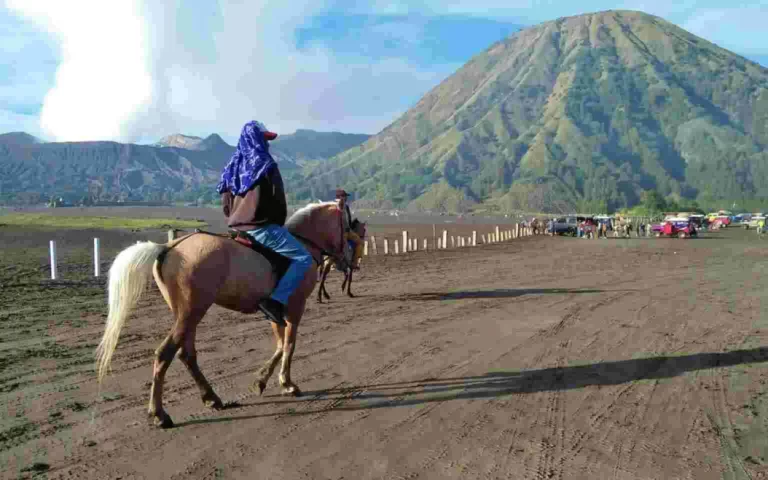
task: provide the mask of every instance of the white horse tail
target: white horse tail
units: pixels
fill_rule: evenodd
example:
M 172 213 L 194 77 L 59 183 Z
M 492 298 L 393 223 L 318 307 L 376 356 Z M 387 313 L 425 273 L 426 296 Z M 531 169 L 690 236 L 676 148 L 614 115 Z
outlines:
M 118 254 L 109 270 L 108 291 L 109 312 L 103 337 L 96 350 L 99 383 L 102 381 L 108 370 L 114 352 L 116 348 L 121 330 L 131 312 L 138 303 L 152 276 L 152 267 L 159 256 L 169 250 L 167 245 L 150 242 L 143 242 L 131 246 Z

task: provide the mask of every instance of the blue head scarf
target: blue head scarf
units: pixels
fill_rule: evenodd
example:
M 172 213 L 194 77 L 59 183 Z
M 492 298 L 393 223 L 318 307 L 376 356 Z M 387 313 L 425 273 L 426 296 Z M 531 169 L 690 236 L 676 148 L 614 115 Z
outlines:
M 277 165 L 268 150 L 268 145 L 263 133 L 266 129 L 262 124 L 256 121 L 250 121 L 244 125 L 238 142 L 237 149 L 224 169 L 216 191 L 220 194 L 228 191 L 235 195 L 244 195 Z

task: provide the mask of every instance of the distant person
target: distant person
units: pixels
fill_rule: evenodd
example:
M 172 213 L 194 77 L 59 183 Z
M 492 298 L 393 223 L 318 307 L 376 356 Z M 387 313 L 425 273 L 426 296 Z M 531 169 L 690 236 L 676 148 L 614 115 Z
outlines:
M 249 121 L 242 129 L 236 150 L 223 171 L 217 191 L 221 196 L 224 215 L 228 218 L 228 225 L 230 229 L 244 232 L 259 243 L 291 260 L 290 265 L 270 296 L 260 302 L 259 309 L 273 322 L 279 325 L 285 325 L 284 308 L 290 296 L 300 285 L 307 271 L 312 265 L 312 257 L 301 243 L 284 228 L 287 210 L 283 181 L 277 164 L 269 152 L 268 141 L 273 140 L 278 136 L 258 121 Z
M 355 270 L 359 270 L 358 262 L 362 255 L 363 248 L 362 241 L 358 234 L 352 229 L 352 218 L 349 206 L 347 203 L 348 193 L 342 189 L 336 189 L 336 199 L 338 202 L 344 213 L 344 231 L 345 239 L 352 242 L 354 246 L 353 256 L 351 268 Z

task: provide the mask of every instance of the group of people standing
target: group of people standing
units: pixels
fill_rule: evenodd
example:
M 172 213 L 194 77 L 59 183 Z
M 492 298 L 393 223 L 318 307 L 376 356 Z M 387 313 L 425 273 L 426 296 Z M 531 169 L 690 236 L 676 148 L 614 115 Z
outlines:
M 312 256 L 300 242 L 283 227 L 287 218 L 287 206 L 283 181 L 277 164 L 269 152 L 269 142 L 279 136 L 260 122 L 251 120 L 242 127 L 236 150 L 223 170 L 216 191 L 221 195 L 222 207 L 229 228 L 245 233 L 257 242 L 289 259 L 290 265 L 270 295 L 261 301 L 259 308 L 270 320 L 280 325 L 284 324 L 284 310 L 290 296 L 299 286 L 313 262 Z M 352 243 L 354 253 L 351 267 L 356 269 L 362 250 L 362 239 L 351 229 L 352 219 L 347 201 L 349 196 L 344 189 L 336 189 L 336 200 L 343 212 L 343 227 L 346 240 Z

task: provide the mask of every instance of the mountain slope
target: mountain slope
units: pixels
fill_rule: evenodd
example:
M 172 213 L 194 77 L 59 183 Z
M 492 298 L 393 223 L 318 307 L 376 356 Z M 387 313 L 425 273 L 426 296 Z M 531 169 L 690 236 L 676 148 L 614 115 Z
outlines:
M 296 196 L 302 198 L 326 195 L 339 184 L 369 203 L 441 209 L 431 198 L 440 198 L 436 192 L 452 191 L 467 200 L 507 209 L 557 210 L 613 208 L 636 203 L 643 190 L 656 188 L 664 195 L 704 200 L 753 198 L 768 193 L 768 69 L 693 35 L 658 17 L 632 11 L 608 11 L 560 19 L 519 31 L 475 57 L 430 92 L 399 119 L 366 142 L 339 155 L 307 174 Z
M 272 142 L 272 148 L 284 155 L 290 157 L 297 162 L 304 162 L 314 160 L 324 160 L 358 145 L 369 139 L 372 135 L 362 134 L 350 134 L 338 132 L 322 132 L 306 129 L 299 129 L 293 134 L 281 135 Z

